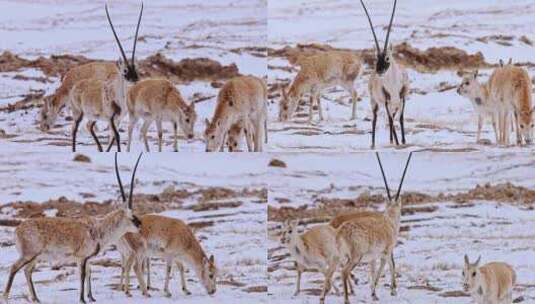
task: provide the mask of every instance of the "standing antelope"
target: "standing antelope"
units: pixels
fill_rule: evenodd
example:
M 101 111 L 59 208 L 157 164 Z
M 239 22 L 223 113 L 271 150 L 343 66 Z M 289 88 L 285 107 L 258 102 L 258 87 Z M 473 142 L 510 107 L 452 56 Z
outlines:
M 481 257 L 474 263 L 470 263 L 467 255 L 464 256 L 463 281 L 463 285 L 464 291 L 470 294 L 477 304 L 509 304 L 513 303 L 513 298 L 512 294 L 516 281 L 516 274 L 513 268 L 508 264 L 500 262 L 491 262 L 479 267 Z
M 372 123 L 372 139 L 371 148 L 375 149 L 375 136 L 377 117 L 377 113 L 379 109 L 379 105 L 383 106 L 386 112 L 389 124 L 390 138 L 390 142 L 399 145 L 398 139 L 394 124 L 394 121 L 399 113 L 399 120 L 402 138 L 401 140 L 402 144 L 406 144 L 404 121 L 404 113 L 407 93 L 409 93 L 409 80 L 408 75 L 404 67 L 397 63 L 394 58 L 392 45 L 389 45 L 389 37 L 396 9 L 397 0 L 394 0 L 393 10 L 387 32 L 383 50 L 381 50 L 375 33 L 373 24 L 363 1 L 361 3 L 369 22 L 375 42 L 376 52 L 376 57 L 375 70 L 370 77 L 368 88 L 370 93 L 370 102 L 373 116 Z
M 145 259 L 154 256 L 162 258 L 166 263 L 166 275 L 164 293 L 170 298 L 169 285 L 172 266 L 175 262 L 180 271 L 182 283 L 182 289 L 184 293 L 189 294 L 186 284 L 182 262 L 186 263 L 194 271 L 210 296 L 216 292 L 216 281 L 217 269 L 215 263 L 214 256 L 207 257 L 200 244 L 191 230 L 183 221 L 168 217 L 157 215 L 145 215 L 140 218 L 141 224 L 141 229 L 138 236 L 132 235 L 126 238 L 127 244 L 130 246 L 131 254 L 127 261 L 124 272 L 126 278 L 125 291 L 128 295 L 129 283 L 129 275 L 132 264 L 134 264 L 134 268 L 142 289 L 143 294 L 147 294 L 147 288 L 141 275 L 142 271 L 141 267 Z M 130 241 L 132 238 L 139 239 L 134 242 Z
M 102 217 L 89 217 L 76 219 L 72 218 L 45 218 L 29 219 L 20 224 L 15 231 L 15 244 L 20 256 L 18 260 L 12 265 L 4 294 L 5 299 L 7 300 L 16 273 L 23 267 L 32 301 L 38 302 L 32 278 L 32 273 L 37 261 L 55 261 L 66 258 L 73 259 L 77 262 L 80 273 L 80 302 L 85 304 L 85 283 L 87 283 L 88 297 L 91 301 L 95 301 L 92 294 L 91 285 L 91 273 L 89 267 L 88 260 L 95 256 L 108 245 L 117 242 L 126 232 L 139 232 L 141 222 L 132 212 L 132 201 L 135 179 L 135 175 L 141 154 L 138 158 L 132 174 L 129 197 L 127 201 L 119 174 L 117 163 L 117 154 L 115 154 L 115 171 L 123 202 L 125 206 Z
M 128 138 L 128 144 L 127 151 L 130 151 L 132 132 L 139 119 L 143 118 L 143 123 L 141 130 L 146 150 L 150 151 L 147 139 L 147 131 L 153 121 L 156 121 L 158 136 L 158 151 L 162 152 L 162 139 L 163 135 L 162 126 L 162 121 L 169 121 L 173 122 L 174 136 L 173 146 L 175 151 L 178 151 L 177 136 L 177 125 L 179 125 L 184 133 L 187 134 L 188 139 L 194 138 L 194 127 L 197 117 L 195 110 L 195 103 L 193 102 L 189 105 L 185 102 L 180 93 L 170 81 L 163 79 L 147 79 L 140 81 L 128 89 L 127 106 L 129 115 Z
M 320 303 L 324 303 L 326 294 L 330 291 L 331 286 L 336 287 L 331 283 L 332 276 L 335 271 L 338 264 L 338 256 L 336 248 L 336 231 L 331 225 L 319 225 L 312 228 L 300 235 L 297 230 L 297 221 L 286 221 L 283 226 L 280 242 L 287 247 L 291 255 L 295 260 L 297 273 L 296 290 L 294 296 L 296 296 L 300 293 L 301 279 L 301 274 L 307 269 L 316 269 L 323 273 L 325 278 L 324 284 L 320 298 Z
M 502 144 L 508 145 L 510 132 L 508 120 L 511 118 L 511 112 L 514 119 L 514 126 L 516 130 L 516 139 L 517 144 L 522 145 L 523 141 L 527 144 L 532 144 L 534 123 L 533 121 L 532 86 L 531 78 L 525 69 L 512 65 L 506 65 L 501 68 L 497 68 L 490 77 L 488 85 L 489 95 L 498 105 L 499 113 L 499 120 L 500 140 Z
M 292 83 L 288 92 L 282 89 L 282 98 L 279 105 L 279 121 L 286 121 L 290 119 L 296 110 L 300 99 L 304 94 L 310 94 L 309 118 L 309 124 L 312 120 L 312 115 L 314 102 L 318 105 L 319 116 L 322 121 L 323 117 L 320 94 L 326 88 L 339 85 L 351 94 L 352 108 L 352 112 L 351 119 L 356 119 L 356 113 L 357 93 L 354 87 L 354 82 L 362 70 L 362 65 L 360 57 L 348 52 L 330 51 L 311 56 L 300 61 L 301 68 Z
M 68 104 L 69 95 L 73 87 L 78 81 L 91 78 L 104 79 L 109 79 L 115 77 L 119 77 L 119 70 L 117 64 L 110 62 L 92 62 L 75 67 L 71 69 L 63 76 L 61 84 L 56 90 L 52 96 L 45 98 L 43 108 L 41 109 L 39 122 L 41 130 L 46 132 L 53 126 L 59 113 L 64 105 Z
M 207 152 L 218 151 L 225 142 L 225 136 L 233 125 L 239 122 L 244 122 L 246 126 L 252 126 L 252 131 L 254 142 L 254 152 L 261 152 L 263 149 L 263 143 L 266 137 L 267 129 L 267 89 L 263 80 L 253 76 L 240 76 L 232 79 L 226 82 L 219 92 L 217 100 L 217 104 L 211 122 L 207 118 L 205 122 L 206 126 L 204 134 Z
M 481 84 L 478 80 L 478 70 L 474 72 L 464 76 L 461 83 L 457 89 L 458 94 L 469 99 L 470 100 L 478 118 L 478 126 L 476 138 L 476 142 L 480 142 L 480 136 L 485 117 L 490 118 L 496 138 L 496 142 L 499 142 L 499 135 L 496 123 L 497 116 L 498 116 L 496 103 L 489 96 L 489 89 L 488 84 Z
M 345 304 L 349 303 L 348 292 L 348 283 L 350 274 L 354 267 L 363 262 L 370 262 L 371 291 L 371 295 L 374 300 L 378 299 L 376 292 L 376 288 L 386 263 L 388 261 L 391 277 L 391 295 L 396 295 L 397 282 L 396 284 L 395 265 L 393 251 L 396 245 L 400 227 L 401 207 L 401 202 L 400 195 L 404 179 L 412 156 L 412 151 L 408 157 L 398 189 L 395 198 L 391 198 L 390 191 L 378 153 L 376 154 L 389 201 L 389 204 L 382 216 L 374 214 L 357 216 L 342 223 L 337 230 L 336 239 L 340 262 L 342 266 L 342 280 L 344 284 L 344 290 Z M 375 268 L 375 261 L 380 257 L 380 264 L 377 270 Z

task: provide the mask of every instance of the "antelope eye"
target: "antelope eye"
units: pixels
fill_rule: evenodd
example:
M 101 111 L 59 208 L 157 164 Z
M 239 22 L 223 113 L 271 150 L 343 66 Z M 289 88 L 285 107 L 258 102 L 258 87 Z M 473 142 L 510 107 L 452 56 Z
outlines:
M 215 135 L 213 135 L 212 134 L 211 139 L 215 139 Z
M 288 110 L 288 107 L 287 106 L 283 106 L 284 111 L 285 110 Z
M 189 123 L 190 121 L 190 119 L 188 117 L 186 120 L 186 123 Z
M 291 234 L 292 232 L 292 230 L 287 231 Z
M 521 123 L 520 128 L 523 129 L 524 127 L 523 123 L 522 125 Z
M 212 275 L 211 273 L 209 276 L 210 279 L 213 279 L 214 277 L 213 273 Z
M 233 146 L 236 147 L 237 147 L 237 143 L 234 143 Z
M 464 269 L 462 272 L 463 277 L 465 274 Z
M 476 276 L 476 272 L 473 272 L 472 275 L 472 277 L 475 277 Z

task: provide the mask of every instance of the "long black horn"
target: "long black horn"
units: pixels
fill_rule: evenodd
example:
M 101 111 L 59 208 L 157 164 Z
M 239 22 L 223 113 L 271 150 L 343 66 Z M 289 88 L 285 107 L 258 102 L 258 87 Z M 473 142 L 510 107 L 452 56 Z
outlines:
M 386 52 L 389 40 L 389 37 L 391 29 L 393 22 L 394 17 L 396 8 L 397 0 L 394 0 L 394 4 L 390 21 L 385 41 L 384 50 L 382 51 Z
M 143 8 L 143 1 L 141 4 L 141 8 L 139 16 L 136 30 L 133 47 L 131 62 L 131 65 L 134 66 L 135 54 L 137 42 L 139 29 L 140 27 L 140 23 L 142 18 Z
M 409 156 L 406 163 L 403 173 L 402 178 L 399 185 L 396 196 L 396 201 L 398 200 L 401 192 L 402 187 L 404 180 L 408 167 L 409 163 L 411 159 L 412 155 L 413 152 L 410 152 Z
M 390 191 L 385 174 L 383 168 L 378 152 L 376 152 L 376 155 L 381 172 L 385 186 L 387 194 L 389 201 L 391 201 L 391 195 Z
M 377 38 L 376 33 L 375 33 L 373 24 L 369 15 L 366 7 L 363 1 L 361 0 L 360 1 L 361 3 L 367 16 L 372 32 L 375 41 L 377 52 L 379 53 L 381 52 L 379 44 Z
M 137 160 L 132 174 L 130 187 L 130 191 L 128 201 L 128 208 L 131 209 L 132 209 L 133 190 L 134 188 L 135 176 L 140 159 L 141 159 L 142 154 L 141 152 Z
M 120 176 L 118 168 L 117 159 L 117 152 L 115 152 L 115 171 L 117 180 L 120 190 L 123 202 L 126 202 L 126 198 L 124 190 Z
M 116 41 L 119 47 L 121 54 L 126 65 L 128 65 L 128 60 L 126 56 L 123 48 L 117 35 L 110 17 L 107 4 L 106 2 L 105 6 L 106 14 L 111 28 Z

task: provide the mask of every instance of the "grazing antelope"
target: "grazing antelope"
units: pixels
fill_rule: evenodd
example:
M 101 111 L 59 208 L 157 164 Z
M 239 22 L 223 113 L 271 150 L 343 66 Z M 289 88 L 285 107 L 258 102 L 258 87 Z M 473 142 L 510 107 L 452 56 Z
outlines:
M 509 145 L 509 120 L 512 112 L 514 120 L 514 127 L 516 130 L 516 142 L 520 145 L 524 142 L 527 144 L 531 144 L 533 137 L 533 132 L 534 124 L 533 120 L 532 87 L 531 78 L 525 69 L 511 65 L 506 65 L 501 68 L 496 68 L 489 80 L 488 84 L 489 96 L 498 104 L 499 118 L 500 142 L 505 145 Z
M 362 70 L 362 65 L 360 57 L 348 52 L 330 51 L 311 56 L 300 61 L 301 68 L 291 84 L 288 93 L 282 88 L 282 98 L 279 105 L 279 121 L 286 121 L 290 119 L 296 110 L 300 99 L 304 94 L 310 94 L 309 120 L 311 123 L 314 102 L 318 105 L 319 118 L 323 121 L 323 115 L 320 95 L 323 90 L 329 87 L 340 86 L 351 94 L 352 108 L 352 112 L 351 119 L 356 119 L 356 113 L 357 93 L 354 87 L 354 82 L 360 74 Z
M 119 105 L 120 101 L 114 86 L 115 81 L 102 80 L 91 78 L 82 80 L 75 84 L 70 93 L 70 107 L 73 114 L 72 141 L 72 151 L 76 152 L 76 137 L 79 125 L 82 120 L 85 116 L 88 121 L 88 128 L 97 145 L 99 152 L 103 151 L 102 147 L 94 131 L 94 126 L 98 120 L 103 120 L 108 122 L 113 133 L 113 138 L 110 142 L 107 151 L 111 149 L 113 142 L 117 142 L 117 147 L 119 152 L 121 151 L 120 140 L 120 136 L 117 128 L 120 120 L 122 110 Z
M 204 133 L 204 137 L 206 141 L 206 152 L 218 151 L 225 142 L 225 136 L 233 125 L 239 122 L 243 123 L 247 126 L 251 126 L 254 144 L 254 152 L 261 152 L 263 149 L 263 143 L 267 138 L 267 89 L 263 80 L 253 76 L 240 76 L 232 79 L 226 82 L 219 92 L 217 100 L 217 104 L 211 121 L 205 119 L 206 128 Z
M 375 69 L 370 78 L 368 86 L 370 94 L 370 102 L 373 116 L 372 123 L 372 139 L 371 148 L 375 149 L 375 136 L 377 117 L 379 106 L 383 106 L 386 112 L 389 124 L 390 134 L 390 143 L 400 144 L 397 135 L 394 124 L 395 118 L 399 116 L 399 120 L 402 138 L 401 139 L 402 144 L 406 144 L 404 121 L 404 113 L 407 93 L 409 93 L 409 79 L 405 68 L 396 62 L 393 56 L 393 50 L 392 45 L 389 45 L 389 37 L 396 9 L 397 0 L 394 0 L 393 10 L 387 32 L 383 50 L 381 50 L 375 33 L 373 24 L 363 1 L 361 3 L 369 22 L 375 42 L 376 51 L 376 58 Z
M 191 230 L 183 221 L 168 217 L 157 215 L 145 215 L 140 218 L 141 222 L 141 229 L 139 233 L 141 240 L 136 243 L 143 244 L 143 246 L 132 246 L 127 237 L 127 241 L 130 246 L 132 253 L 126 264 L 125 271 L 126 282 L 125 291 L 128 295 L 129 283 L 129 275 L 132 264 L 134 264 L 134 268 L 142 289 L 144 295 L 148 291 L 141 275 L 142 271 L 141 267 L 145 258 L 149 258 L 155 256 L 163 259 L 166 263 L 166 275 L 164 292 L 168 297 L 172 296 L 168 289 L 171 273 L 172 266 L 174 262 L 180 270 L 182 283 L 182 289 L 184 293 L 190 294 L 186 287 L 184 269 L 182 262 L 189 266 L 194 271 L 210 296 L 216 292 L 216 283 L 217 269 L 215 263 L 214 256 L 207 257 L 200 244 Z
M 513 303 L 513 298 L 512 294 L 516 281 L 516 274 L 513 268 L 508 264 L 500 262 L 494 262 L 488 263 L 479 267 L 481 257 L 474 263 L 470 263 L 467 255 L 464 256 L 463 281 L 463 285 L 464 291 L 470 294 L 477 304 L 509 304 Z
M 70 93 L 73 87 L 78 81 L 91 78 L 104 79 L 119 77 L 119 69 L 116 63 L 108 62 L 92 62 L 75 67 L 71 69 L 63 76 L 61 84 L 56 90 L 54 94 L 46 98 L 40 113 L 40 129 L 45 132 L 49 130 L 54 124 L 60 111 L 68 102 Z
M 496 103 L 489 97 L 489 90 L 488 83 L 482 85 L 478 80 L 478 73 L 477 69 L 474 73 L 470 73 L 464 76 L 461 83 L 457 89 L 457 93 L 462 96 L 468 98 L 471 102 L 478 119 L 478 126 L 476 138 L 476 142 L 480 142 L 481 131 L 485 118 L 489 118 L 492 124 L 495 134 L 497 143 L 499 140 L 499 135 L 496 121 L 498 116 Z
M 127 106 L 129 115 L 128 138 L 128 144 L 127 151 L 130 151 L 132 132 L 139 119 L 143 118 L 143 123 L 141 130 L 146 150 L 150 151 L 147 139 L 147 131 L 153 121 L 156 122 L 158 137 L 158 151 L 162 152 L 162 139 L 163 135 L 162 126 L 162 121 L 170 121 L 173 123 L 174 135 L 174 141 L 173 143 L 174 151 L 178 151 L 177 136 L 177 125 L 180 125 L 183 132 L 187 135 L 188 139 L 194 138 L 194 127 L 197 117 L 195 110 L 195 103 L 193 102 L 189 105 L 185 102 L 180 93 L 170 81 L 163 79 L 146 79 L 138 82 L 129 88 L 127 99 Z
M 242 142 L 243 137 L 245 137 L 247 146 L 248 152 L 253 152 L 253 145 L 254 140 L 252 131 L 254 128 L 250 123 L 248 128 L 245 126 L 245 122 L 241 121 L 233 125 L 232 125 L 227 134 L 226 142 L 229 152 L 237 152 L 241 151 L 240 149 Z M 266 139 L 267 137 L 267 131 L 266 133 Z
M 37 261 L 54 261 L 67 258 L 77 262 L 80 273 L 80 302 L 85 304 L 85 283 L 87 283 L 88 297 L 91 301 L 95 301 L 92 294 L 90 272 L 88 260 L 97 255 L 105 247 L 118 241 L 126 232 L 139 232 L 141 222 L 132 212 L 132 201 L 135 179 L 135 175 L 141 154 L 138 158 L 132 174 L 130 189 L 130 194 L 127 201 L 119 174 L 116 153 L 115 158 L 115 172 L 121 193 L 124 206 L 102 217 L 70 218 L 43 218 L 29 219 L 20 224 L 15 231 L 15 244 L 20 256 L 18 260 L 12 265 L 4 294 L 5 299 L 7 300 L 16 273 L 23 267 L 31 297 L 33 302 L 39 302 L 32 279 L 32 273 Z
M 398 189 L 395 198 L 392 198 L 380 159 L 378 154 L 376 154 L 389 201 L 389 205 L 382 216 L 374 214 L 366 216 L 357 216 L 342 223 L 337 230 L 336 239 L 340 262 L 342 266 L 342 280 L 344 284 L 344 290 L 345 304 L 349 303 L 348 292 L 348 283 L 350 274 L 354 267 L 363 262 L 370 262 L 371 292 L 371 297 L 377 301 L 376 288 L 385 265 L 388 261 L 391 277 L 391 295 L 396 295 L 397 282 L 396 284 L 395 265 L 393 251 L 396 245 L 400 227 L 401 209 L 401 204 L 400 195 L 404 179 L 412 156 L 412 151 L 408 157 Z M 380 257 L 380 264 L 377 270 L 375 268 L 375 261 Z
M 141 287 L 144 296 L 149 297 L 148 291 L 151 289 L 150 270 L 150 258 L 145 257 L 145 251 L 147 244 L 145 239 L 138 233 L 126 233 L 119 241 L 117 244 L 117 249 L 121 255 L 121 274 L 119 286 L 120 290 L 124 291 L 127 296 L 131 297 L 126 278 L 130 274 L 127 271 L 127 265 L 132 265 L 132 263 L 143 263 L 140 268 L 135 268 L 138 266 L 134 266 L 134 270 L 142 270 L 144 265 L 147 275 L 147 280 L 140 279 L 142 276 L 142 272 L 135 272 Z M 175 261 L 178 267 L 180 272 L 182 288 L 183 292 L 188 296 L 192 293 L 187 289 L 185 275 L 185 269 L 182 263 Z M 167 296 L 171 296 L 167 285 L 164 290 Z M 172 266 L 171 262 L 167 261 L 167 266 L 170 271 Z
M 331 286 L 337 289 L 331 282 L 332 276 L 335 271 L 338 264 L 338 256 L 336 248 L 336 231 L 331 225 L 321 225 L 315 226 L 302 234 L 299 234 L 297 230 L 298 221 L 286 221 L 283 226 L 280 242 L 288 248 L 290 255 L 294 258 L 297 272 L 296 290 L 293 296 L 297 296 L 300 292 L 301 280 L 301 274 L 307 269 L 316 269 L 324 274 L 325 279 L 324 284 L 320 298 L 320 303 L 324 303 L 325 296 L 330 290 Z

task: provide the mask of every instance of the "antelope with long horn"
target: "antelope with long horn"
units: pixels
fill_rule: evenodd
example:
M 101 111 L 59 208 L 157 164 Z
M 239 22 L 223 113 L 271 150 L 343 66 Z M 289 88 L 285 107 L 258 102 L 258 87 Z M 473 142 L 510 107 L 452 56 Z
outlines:
M 340 262 L 342 266 L 342 280 L 344 284 L 344 291 L 345 303 L 349 303 L 348 285 L 351 272 L 355 266 L 363 262 L 370 262 L 371 292 L 371 297 L 377 301 L 376 288 L 382 273 L 385 265 L 388 261 L 391 277 L 391 295 L 397 295 L 396 291 L 397 285 L 395 271 L 396 273 L 393 251 L 396 245 L 400 227 L 401 209 L 402 206 L 400 196 L 403 184 L 412 155 L 412 151 L 408 157 L 396 195 L 392 197 L 379 155 L 376 153 L 377 158 L 387 193 L 388 200 L 388 204 L 386 209 L 382 215 L 373 214 L 357 216 L 342 223 L 337 230 L 337 234 L 336 239 Z M 380 260 L 379 268 L 375 269 L 375 264 L 378 257 Z
M 141 156 L 137 160 L 132 175 L 128 200 L 125 195 L 117 164 L 117 154 L 115 154 L 115 171 L 124 206 L 102 217 L 68 218 L 43 218 L 29 219 L 20 224 L 15 231 L 15 243 L 20 258 L 12 265 L 4 293 L 4 297 L 7 301 L 14 278 L 17 272 L 23 267 L 32 301 L 39 302 L 32 279 L 32 273 L 38 261 L 54 261 L 67 259 L 76 260 L 80 274 L 80 302 L 85 304 L 85 285 L 87 284 L 87 295 L 90 300 L 94 301 L 91 288 L 91 274 L 88 261 L 108 245 L 116 243 L 126 232 L 138 232 L 141 226 L 141 222 L 132 212 L 132 201 L 135 179 L 135 175 Z
M 404 121 L 404 113 L 407 94 L 409 93 L 409 80 L 408 75 L 405 69 L 395 61 L 393 54 L 393 49 L 389 42 L 389 38 L 392 26 L 396 8 L 397 0 L 394 0 L 393 10 L 387 32 L 384 46 L 381 51 L 374 28 L 373 24 L 363 1 L 360 1 L 365 12 L 370 25 L 375 43 L 376 51 L 376 59 L 374 71 L 370 77 L 368 88 L 370 93 L 370 102 L 373 116 L 372 123 L 372 139 L 371 148 L 375 149 L 375 138 L 377 118 L 377 114 L 380 105 L 384 107 L 388 119 L 390 135 L 390 142 L 399 145 L 399 141 L 394 124 L 395 119 L 399 116 L 399 120 L 401 133 L 401 140 L 402 144 L 406 144 Z

